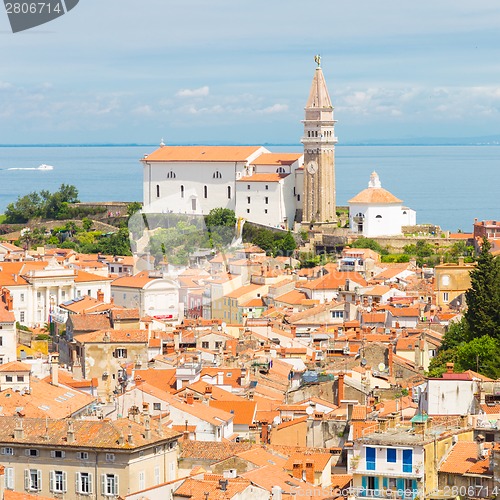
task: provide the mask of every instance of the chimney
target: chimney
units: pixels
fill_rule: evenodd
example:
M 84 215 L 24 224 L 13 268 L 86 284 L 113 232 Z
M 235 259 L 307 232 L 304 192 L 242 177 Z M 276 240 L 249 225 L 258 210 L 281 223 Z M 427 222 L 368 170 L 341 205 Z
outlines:
M 449 373 L 454 373 L 454 364 L 453 362 L 450 362 L 446 363 L 446 373 L 451 374 Z
M 297 327 L 294 325 L 292 325 L 290 329 L 291 329 L 291 334 L 294 339 L 296 336 Z
M 360 328 L 356 328 L 355 331 L 355 339 L 357 340 L 361 340 L 361 330 Z
M 303 469 L 302 462 L 298 461 L 293 463 L 293 467 L 292 474 L 294 478 L 301 480 L 303 475 L 302 473 Z
M 128 426 L 128 431 L 127 440 L 128 444 L 133 445 L 134 443 L 132 431 L 132 426 L 130 423 Z
M 468 415 L 461 415 L 460 418 L 460 427 L 464 429 L 468 428 L 469 427 L 468 420 Z
M 479 460 L 483 460 L 485 459 L 487 454 L 484 448 L 484 444 L 485 438 L 482 434 L 480 434 L 476 437 L 477 447 L 477 459 Z
M 379 429 L 381 433 L 386 432 L 388 427 L 388 423 L 387 419 L 383 418 L 379 418 L 381 419 L 378 419 Z
M 344 398 L 344 380 L 345 374 L 343 373 L 339 373 L 338 376 L 337 398 L 337 405 L 340 406 L 341 402 Z
M 101 289 L 98 289 L 97 294 L 97 300 L 101 302 L 104 302 L 104 294 Z
M 394 348 L 392 344 L 389 344 L 388 349 L 388 362 L 389 376 L 393 376 L 393 350 Z
M 59 386 L 58 381 L 58 355 L 52 354 L 51 359 L 51 384 L 57 387 Z
M 14 437 L 16 441 L 24 439 L 24 434 L 23 423 L 22 418 L 18 418 L 17 420 L 16 418 L 16 424 L 14 430 Z
M 228 480 L 226 479 L 220 479 L 219 482 L 219 487 L 221 491 L 225 492 L 227 490 Z
M 118 438 L 118 443 L 120 446 L 124 444 L 125 441 L 123 433 L 120 433 L 119 440 Z
M 306 467 L 306 482 L 313 484 L 314 484 L 314 462 L 311 460 L 307 460 L 305 465 Z
M 75 436 L 74 425 L 73 420 L 69 419 L 67 423 L 67 443 L 74 443 L 75 441 Z
M 268 425 L 269 425 L 267 421 L 263 421 L 261 424 L 261 442 L 264 444 L 268 444 L 269 440 L 269 430 Z
M 193 405 L 194 401 L 194 394 L 191 392 L 187 392 L 186 395 L 186 403 L 190 405 Z
M 151 438 L 150 417 L 146 417 L 145 420 L 145 432 L 144 436 L 146 440 L 150 440 Z

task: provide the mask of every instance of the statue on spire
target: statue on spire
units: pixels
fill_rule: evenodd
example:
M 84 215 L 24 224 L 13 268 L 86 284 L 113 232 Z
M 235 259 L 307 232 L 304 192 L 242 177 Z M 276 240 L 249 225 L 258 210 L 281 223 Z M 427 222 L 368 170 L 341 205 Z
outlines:
M 318 53 L 316 56 L 315 54 L 314 60 L 316 63 L 318 67 L 319 68 L 321 64 L 321 57 Z

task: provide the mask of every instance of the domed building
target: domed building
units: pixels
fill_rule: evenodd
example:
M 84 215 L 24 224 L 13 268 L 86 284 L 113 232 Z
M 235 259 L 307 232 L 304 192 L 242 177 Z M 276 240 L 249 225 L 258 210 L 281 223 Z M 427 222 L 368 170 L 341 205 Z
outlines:
M 348 201 L 349 207 L 349 212 L 350 228 L 352 232 L 360 234 L 365 237 L 390 236 L 402 235 L 402 226 L 410 226 L 416 224 L 416 212 L 404 206 L 402 201 L 388 191 L 382 188 L 378 174 L 374 171 L 370 177 L 368 188 L 363 190 L 354 197 Z

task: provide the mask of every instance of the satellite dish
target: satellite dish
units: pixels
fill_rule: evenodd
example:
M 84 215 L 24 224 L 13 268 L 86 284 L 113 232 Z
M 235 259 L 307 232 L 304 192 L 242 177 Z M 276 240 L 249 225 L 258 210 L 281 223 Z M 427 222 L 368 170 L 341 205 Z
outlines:
M 370 307 L 366 307 L 368 308 L 366 309 L 369 314 L 372 310 L 373 309 L 369 306 Z
M 381 371 L 385 371 L 385 367 L 386 368 L 384 363 L 380 363 L 378 366 L 378 370 Z
M 312 406 L 308 406 L 305 411 L 306 411 L 307 415 L 312 415 L 314 412 L 314 408 L 313 410 Z
M 275 416 L 277 417 L 274 417 L 273 422 L 274 425 L 279 425 L 280 421 L 280 417 L 279 416 Z
M 362 358 L 361 361 L 361 366 L 366 366 L 367 362 L 368 361 L 364 358 Z
M 221 325 L 222 329 L 225 329 L 227 325 L 226 322 L 222 322 Z

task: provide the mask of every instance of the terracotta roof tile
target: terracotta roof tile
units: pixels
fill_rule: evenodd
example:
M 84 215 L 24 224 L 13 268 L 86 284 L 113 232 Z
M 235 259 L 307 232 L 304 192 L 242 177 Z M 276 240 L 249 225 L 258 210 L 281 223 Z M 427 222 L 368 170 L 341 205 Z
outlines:
M 250 163 L 253 165 L 273 165 L 277 166 L 282 165 L 291 165 L 301 158 L 303 155 L 303 153 L 263 153 Z
M 233 424 L 252 425 L 254 422 L 256 410 L 256 402 L 246 400 L 238 401 L 220 401 L 210 400 L 209 405 L 212 407 L 220 409 L 228 413 L 234 414 Z
M 261 148 L 260 146 L 164 146 L 154 151 L 142 160 L 144 162 L 235 162 L 244 162 Z
M 478 460 L 478 446 L 476 442 L 458 441 L 453 447 L 447 457 L 441 465 L 438 471 L 453 474 L 464 474 L 468 472 L 473 468 L 481 473 L 485 472 L 489 465 L 489 457 L 484 460 Z

